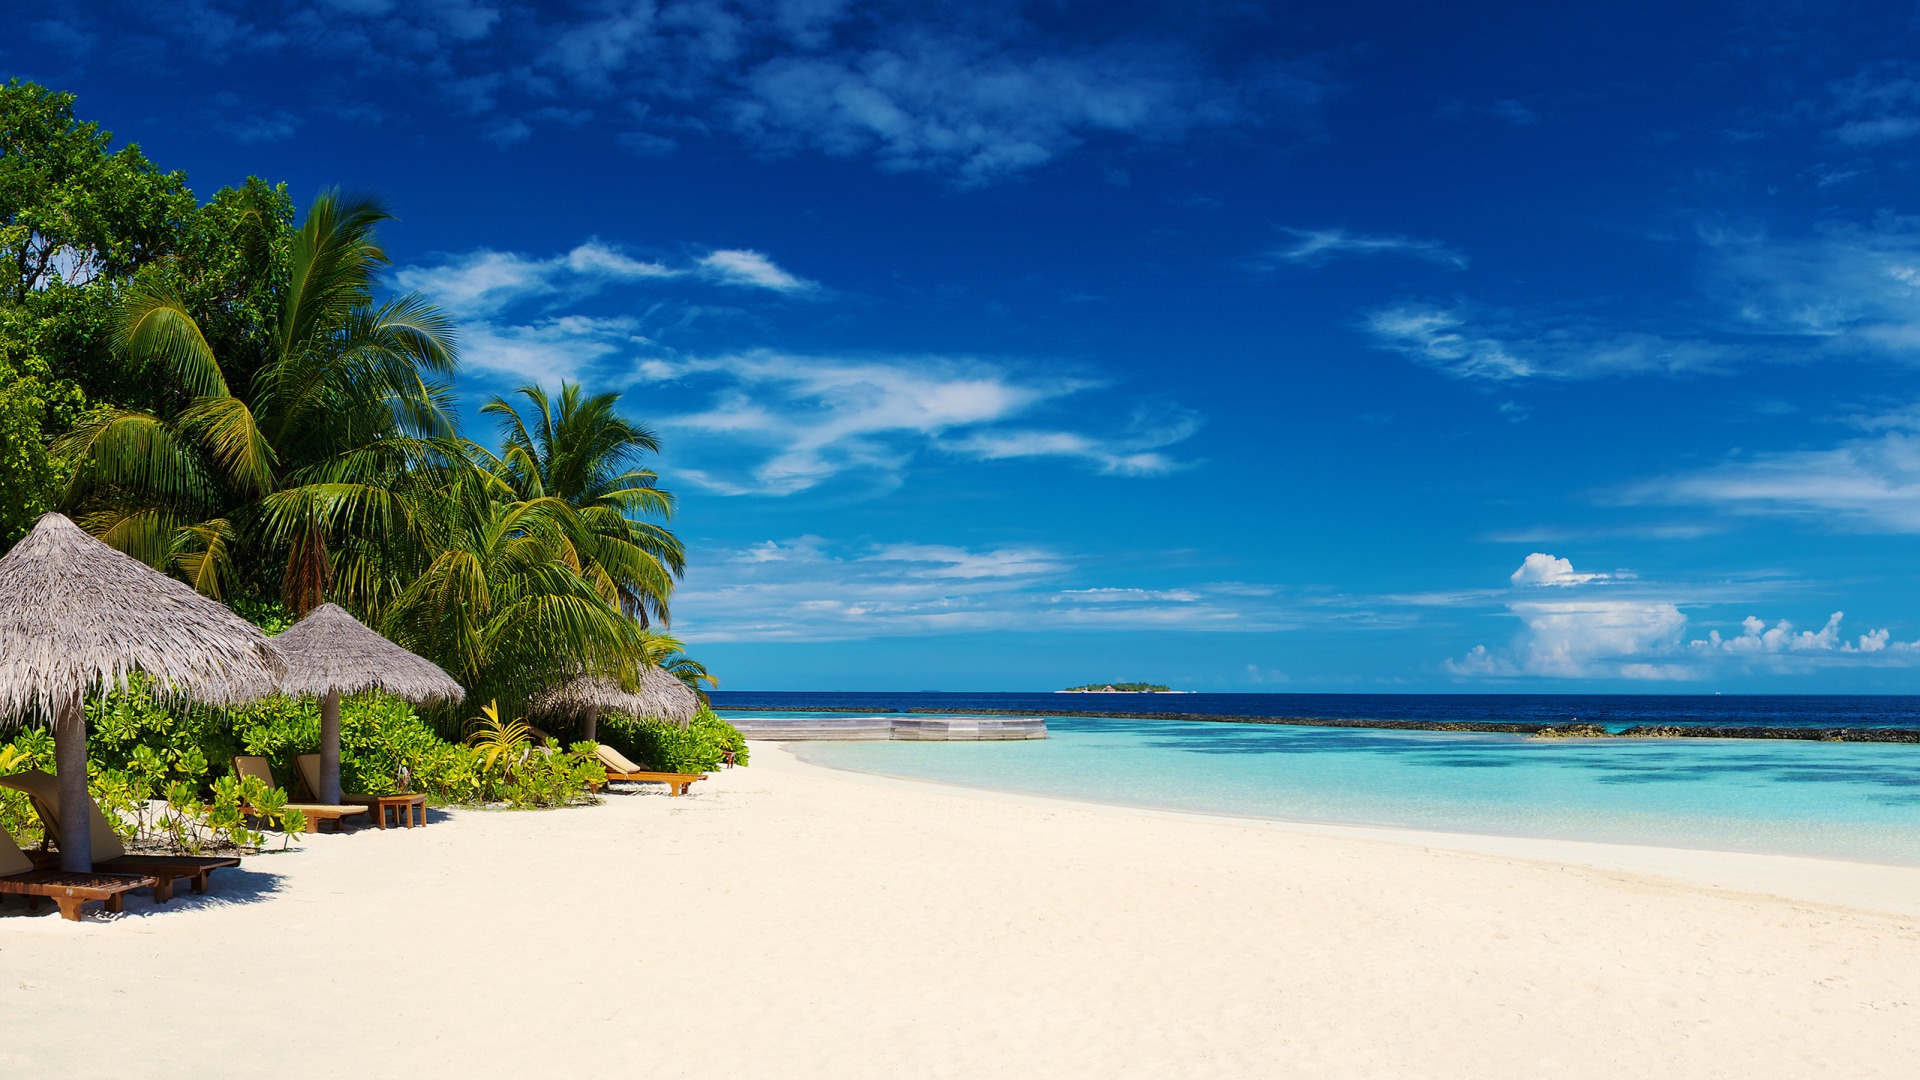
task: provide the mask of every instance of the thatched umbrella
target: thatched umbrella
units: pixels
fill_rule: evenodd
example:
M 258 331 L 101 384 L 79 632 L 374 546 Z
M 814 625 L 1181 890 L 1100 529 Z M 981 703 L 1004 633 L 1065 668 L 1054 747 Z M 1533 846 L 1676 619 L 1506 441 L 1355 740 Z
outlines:
M 365 626 L 337 604 L 322 604 L 272 640 L 286 660 L 287 672 L 281 688 L 288 696 L 313 696 L 321 699 L 321 790 L 313 793 L 322 803 L 339 804 L 340 700 L 342 696 L 378 690 L 420 705 L 432 701 L 459 701 L 465 690 L 436 664 L 405 649 Z
M 692 690 L 656 665 L 646 665 L 641 671 L 641 689 L 636 692 L 626 691 L 608 678 L 588 676 L 579 677 L 552 689 L 534 699 L 530 707 L 535 712 L 582 715 L 582 737 L 591 742 L 595 737 L 600 712 L 622 712 L 633 716 L 665 720 L 685 728 L 699 709 L 699 700 Z
M 0 560 L 0 720 L 50 714 L 53 721 L 61 819 L 72 823 L 88 821 L 87 740 L 83 698 L 88 691 L 122 688 L 136 671 L 151 677 L 156 694 L 218 705 L 238 704 L 272 694 L 285 667 L 265 634 L 221 604 L 93 538 L 61 514 L 49 513 Z M 91 839 L 87 829 L 68 829 L 61 839 L 61 868 L 73 873 L 91 870 Z

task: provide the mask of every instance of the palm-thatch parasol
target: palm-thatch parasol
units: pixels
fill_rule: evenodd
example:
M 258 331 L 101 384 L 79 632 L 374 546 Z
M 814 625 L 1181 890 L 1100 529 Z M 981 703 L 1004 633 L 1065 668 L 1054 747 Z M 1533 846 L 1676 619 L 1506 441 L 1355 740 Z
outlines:
M 158 694 L 218 705 L 238 704 L 273 693 L 285 667 L 264 633 L 216 601 L 89 536 L 62 514 L 48 513 L 0 561 L 0 722 L 50 714 L 55 738 L 60 814 L 65 821 L 88 821 L 87 738 L 83 698 L 88 691 L 124 688 L 131 673 L 145 673 Z M 92 868 L 91 839 L 86 829 L 69 829 L 61 839 L 61 868 L 72 873 Z
M 591 742 L 595 737 L 599 713 L 608 711 L 668 721 L 685 728 L 699 709 L 699 700 L 692 690 L 658 666 L 650 664 L 641 669 L 641 688 L 636 692 L 627 691 L 605 677 L 581 676 L 554 688 L 535 698 L 530 707 L 535 712 L 582 715 L 583 719 L 583 737 Z
M 434 663 L 403 648 L 364 625 L 338 605 L 325 602 L 272 640 L 286 660 L 287 672 L 281 688 L 288 696 L 313 696 L 321 699 L 321 791 L 312 793 L 323 803 L 338 804 L 341 796 L 339 779 L 340 697 L 378 690 L 418 704 L 434 701 L 458 701 L 465 695 L 462 687 Z

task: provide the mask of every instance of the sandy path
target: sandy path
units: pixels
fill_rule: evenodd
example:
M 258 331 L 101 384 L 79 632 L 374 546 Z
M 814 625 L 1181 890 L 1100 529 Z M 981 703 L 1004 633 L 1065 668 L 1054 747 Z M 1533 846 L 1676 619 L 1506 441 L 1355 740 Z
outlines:
M 1920 919 L 1665 882 L 1624 873 L 1270 826 L 1104 810 L 874 781 L 807 767 L 762 744 L 757 767 L 720 773 L 685 800 L 638 794 L 574 812 L 454 814 L 425 830 L 318 837 L 295 855 L 256 858 L 212 894 L 157 909 L 140 900 L 114 925 L 25 917 L 16 899 L 0 919 L 0 1075 L 123 1076 L 562 1077 L 590 1069 L 652 1076 L 1155 1077 L 1911 1076 L 1920 1054 Z

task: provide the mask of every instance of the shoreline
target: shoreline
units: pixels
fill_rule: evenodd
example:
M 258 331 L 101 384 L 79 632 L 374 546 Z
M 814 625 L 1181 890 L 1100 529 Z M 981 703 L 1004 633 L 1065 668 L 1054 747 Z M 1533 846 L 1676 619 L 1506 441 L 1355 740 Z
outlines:
M 1387 826 L 1320 822 L 1135 805 L 1020 792 L 846 768 L 810 761 L 781 741 L 751 740 L 755 767 L 813 770 L 888 787 L 965 796 L 1042 808 L 1070 808 L 1129 816 L 1193 821 L 1490 857 L 1539 865 L 1580 868 L 1625 874 L 1688 887 L 1782 899 L 1920 920 L 1920 866 L 1870 862 L 1834 857 L 1778 854 L 1556 838 L 1449 832 Z
M 715 705 L 713 710 L 723 718 L 732 713 L 791 712 L 879 715 L 914 715 L 1080 717 L 1096 719 L 1129 719 L 1362 729 L 1508 734 L 1571 739 L 1631 739 L 1680 738 L 1920 744 L 1920 728 L 1891 726 L 1816 728 L 1808 727 L 1647 724 L 1632 725 L 1616 732 L 1594 723 L 1537 723 L 1514 721 L 1438 721 L 1344 718 L 1237 716 L 1189 713 L 1030 709 L 944 709 L 916 706 L 906 709 L 834 707 L 768 706 L 742 707 Z

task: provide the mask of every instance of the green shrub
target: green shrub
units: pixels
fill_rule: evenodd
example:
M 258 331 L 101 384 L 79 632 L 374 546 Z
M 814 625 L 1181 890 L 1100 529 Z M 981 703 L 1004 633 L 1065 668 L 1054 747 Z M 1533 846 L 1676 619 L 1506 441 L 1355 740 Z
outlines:
M 274 697 L 240 709 L 221 711 L 162 703 L 137 689 L 88 702 L 90 789 L 127 838 L 144 847 L 162 846 L 178 851 L 257 847 L 264 837 L 247 825 L 241 806 L 262 810 L 266 822 L 292 834 L 305 829 L 298 812 L 280 812 L 299 783 L 294 758 L 319 750 L 319 704 Z M 591 801 L 588 784 L 604 777 L 589 744 L 567 748 L 526 744 L 511 767 L 483 762 L 477 749 L 445 740 L 405 702 L 382 695 L 365 695 L 342 702 L 341 768 L 343 789 L 356 793 L 393 794 L 401 767 L 409 773 L 410 790 L 427 794 L 433 804 L 503 804 L 519 807 L 546 807 Z M 53 772 L 53 740 L 47 728 L 33 726 L 0 743 L 0 775 L 33 769 Z M 38 844 L 42 834 L 38 817 L 25 795 L 0 787 L 0 823 L 23 847 Z M 232 775 L 231 760 L 242 753 L 266 757 L 285 789 L 249 788 Z
M 747 764 L 746 742 L 738 730 L 703 706 L 686 729 L 669 722 L 646 719 L 638 720 L 618 714 L 603 717 L 599 724 L 599 739 L 635 762 L 654 770 L 685 773 L 710 771 L 722 766 L 725 750 L 734 750 L 737 764 Z

